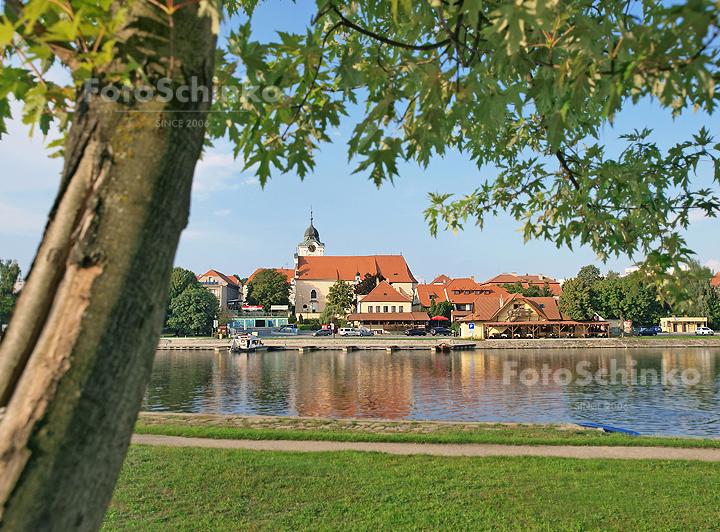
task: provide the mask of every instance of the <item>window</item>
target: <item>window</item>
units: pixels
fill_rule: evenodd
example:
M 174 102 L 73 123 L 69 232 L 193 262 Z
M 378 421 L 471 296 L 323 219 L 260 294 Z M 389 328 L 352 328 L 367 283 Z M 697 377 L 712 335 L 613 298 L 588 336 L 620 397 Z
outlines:
M 404 312 L 404 308 L 403 306 L 399 306 L 399 310 L 398 311 L 399 313 L 403 313 Z
M 480 295 L 481 291 L 479 290 L 475 290 L 475 293 L 476 295 Z
M 378 304 L 375 308 L 376 313 L 380 313 L 381 312 L 381 308 Z
M 394 313 L 396 312 L 396 306 L 391 306 L 391 312 Z
M 465 295 L 469 295 L 471 292 L 470 290 L 465 290 Z
M 311 300 L 317 299 L 317 294 L 316 290 L 312 289 L 310 295 Z
M 462 291 L 460 290 L 454 290 L 454 294 L 457 295 L 461 294 Z
M 486 295 L 490 295 L 491 291 L 489 290 L 485 290 L 484 293 Z
M 383 306 L 383 312 L 386 313 L 388 312 L 388 306 L 386 305 L 387 306 Z

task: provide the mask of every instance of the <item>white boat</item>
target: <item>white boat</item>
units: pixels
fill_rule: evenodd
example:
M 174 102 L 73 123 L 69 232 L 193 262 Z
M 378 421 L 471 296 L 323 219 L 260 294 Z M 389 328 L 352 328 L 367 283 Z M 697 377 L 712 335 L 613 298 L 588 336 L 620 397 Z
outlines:
M 231 345 L 230 344 L 229 350 L 233 352 L 251 352 L 255 351 L 266 350 L 267 348 L 260 339 L 250 335 L 244 334 L 235 336 Z

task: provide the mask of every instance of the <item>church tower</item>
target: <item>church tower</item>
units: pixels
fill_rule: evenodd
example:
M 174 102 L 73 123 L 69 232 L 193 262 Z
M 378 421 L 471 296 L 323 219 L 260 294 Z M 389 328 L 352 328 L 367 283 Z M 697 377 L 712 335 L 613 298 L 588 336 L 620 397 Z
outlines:
M 314 228 L 313 223 L 312 211 L 311 210 L 310 225 L 304 235 L 304 240 L 298 246 L 298 252 L 299 256 L 324 256 L 324 244 L 319 239 L 319 232 Z

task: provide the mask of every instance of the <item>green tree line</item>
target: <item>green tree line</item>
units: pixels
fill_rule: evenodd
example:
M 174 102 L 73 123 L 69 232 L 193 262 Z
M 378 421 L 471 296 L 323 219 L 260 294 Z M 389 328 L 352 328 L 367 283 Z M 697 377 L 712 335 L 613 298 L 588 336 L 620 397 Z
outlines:
M 697 279 L 689 281 L 686 287 L 688 299 L 680 303 L 670 304 L 664 300 L 656 282 L 638 271 L 622 277 L 616 272 L 610 271 L 606 276 L 602 276 L 598 268 L 592 265 L 583 267 L 576 277 L 565 281 L 559 300 L 559 308 L 568 317 L 575 320 L 590 320 L 596 314 L 606 319 L 619 319 L 628 320 L 641 326 L 657 325 L 662 316 L 683 315 L 708 318 L 708 325 L 714 329 L 720 328 L 720 289 L 711 285 L 709 278 L 711 274 L 710 270 L 696 262 L 691 262 L 690 268 Z

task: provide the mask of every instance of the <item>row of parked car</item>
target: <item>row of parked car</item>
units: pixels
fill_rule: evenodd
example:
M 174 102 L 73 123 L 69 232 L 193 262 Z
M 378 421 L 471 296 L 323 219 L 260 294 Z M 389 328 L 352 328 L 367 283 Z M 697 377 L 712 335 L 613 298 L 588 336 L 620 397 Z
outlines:
M 374 336 L 374 331 L 362 328 L 361 329 L 349 328 L 341 328 L 337 331 L 339 336 Z M 443 327 L 435 327 L 430 329 L 430 334 L 434 336 L 440 336 L 442 335 L 449 336 L 453 334 L 451 330 Z M 424 329 L 411 328 L 405 331 L 405 335 L 410 336 L 426 336 L 428 332 Z M 330 336 L 333 334 L 331 329 L 321 329 L 313 332 L 313 336 Z

